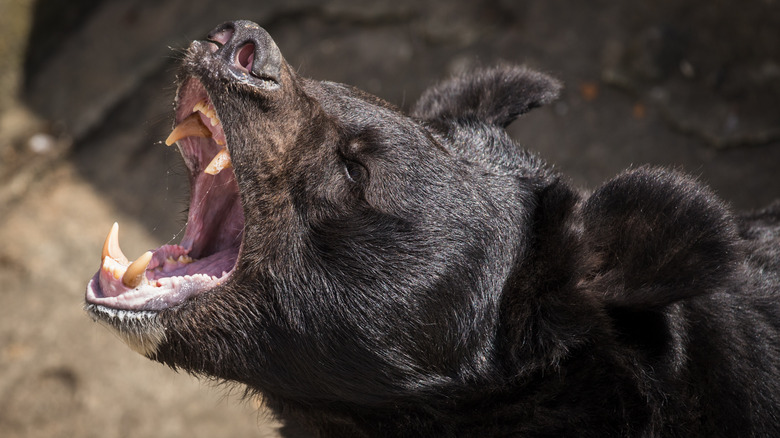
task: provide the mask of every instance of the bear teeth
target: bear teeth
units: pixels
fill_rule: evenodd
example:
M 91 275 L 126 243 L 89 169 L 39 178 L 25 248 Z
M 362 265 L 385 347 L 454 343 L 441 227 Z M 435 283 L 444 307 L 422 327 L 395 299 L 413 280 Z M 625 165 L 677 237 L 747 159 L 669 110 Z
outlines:
M 169 146 L 182 139 L 188 137 L 213 138 L 218 145 L 225 146 L 223 135 L 214 135 L 221 132 L 221 122 L 217 115 L 214 107 L 204 99 L 195 104 L 192 109 L 192 113 L 177 125 L 165 141 L 165 144 Z M 210 128 L 204 124 L 200 114 L 202 114 L 209 119 Z
M 115 221 L 110 231 L 105 240 L 102 252 L 101 262 L 103 261 L 108 257 L 121 263 L 121 264 L 128 265 L 129 261 L 122 251 L 119 245 L 118 234 L 118 223 Z
M 214 176 L 226 168 L 231 168 L 232 164 L 229 152 L 227 150 L 221 123 L 213 106 L 205 99 L 197 102 L 192 109 L 192 113 L 179 123 L 173 130 L 165 141 L 165 144 L 169 146 L 184 138 L 190 137 L 209 138 L 213 139 L 218 146 L 223 146 L 221 150 L 215 155 L 205 169 L 204 173 Z M 205 124 L 201 114 L 208 118 L 211 128 Z
M 102 269 L 106 274 L 106 278 L 112 277 L 116 280 L 121 280 L 123 285 L 128 288 L 134 288 L 138 286 L 146 280 L 144 274 L 152 259 L 153 252 L 148 251 L 131 263 L 123 253 L 119 245 L 118 232 L 118 225 L 115 221 L 106 239 L 103 247 L 102 256 Z
M 214 157 L 208 165 L 204 171 L 206 174 L 215 175 L 222 171 L 223 169 L 232 167 L 231 159 L 227 148 L 223 147 Z
M 200 112 L 207 116 L 210 120 L 212 126 L 216 126 L 219 122 L 215 109 L 204 99 L 195 104 L 193 108 L 193 112 Z
M 125 272 L 122 277 L 122 283 L 127 287 L 132 289 L 140 285 L 146 278 L 144 274 L 152 259 L 153 255 L 153 251 L 147 251 L 127 267 Z
M 189 137 L 212 138 L 212 133 L 210 129 L 204 125 L 198 112 L 194 112 L 177 125 L 165 141 L 165 145 L 169 146 L 184 138 Z

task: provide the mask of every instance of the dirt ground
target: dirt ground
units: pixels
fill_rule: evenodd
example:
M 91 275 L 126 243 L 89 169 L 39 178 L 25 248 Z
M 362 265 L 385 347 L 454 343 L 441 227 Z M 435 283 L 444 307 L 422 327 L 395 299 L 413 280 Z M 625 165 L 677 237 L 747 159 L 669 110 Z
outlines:
M 172 87 L 179 50 L 226 19 L 253 19 L 269 30 L 288 61 L 305 75 L 356 85 L 407 109 L 425 87 L 442 77 L 477 66 L 503 62 L 524 63 L 563 79 L 567 88 L 558 102 L 529 114 L 511 126 L 511 134 L 524 146 L 538 153 L 577 184 L 591 188 L 628 166 L 647 163 L 674 166 L 699 176 L 739 210 L 759 208 L 780 195 L 780 0 L 651 1 L 499 0 L 476 2 L 467 0 L 287 1 L 143 0 L 121 2 L 0 0 L 0 437 L 167 437 L 278 436 L 279 426 L 262 409 L 258 400 L 241 401 L 241 390 L 173 372 L 134 353 L 83 313 L 84 285 L 98 267 L 100 247 L 112 223 L 118 220 L 123 251 L 132 256 L 180 237 L 188 190 L 176 151 L 161 144 L 171 126 Z

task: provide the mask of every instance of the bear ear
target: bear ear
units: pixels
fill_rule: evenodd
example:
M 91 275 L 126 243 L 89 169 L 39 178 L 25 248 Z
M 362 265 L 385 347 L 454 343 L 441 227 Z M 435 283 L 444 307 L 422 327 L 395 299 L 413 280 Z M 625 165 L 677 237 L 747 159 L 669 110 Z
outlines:
M 560 82 L 544 74 L 519 66 L 502 66 L 477 71 L 450 79 L 430 88 L 421 96 L 412 112 L 412 116 L 428 121 L 463 120 L 476 120 L 504 128 L 519 116 L 536 107 L 546 104 L 556 99 L 562 86 Z
M 588 269 L 583 286 L 609 307 L 642 310 L 657 308 L 687 298 L 706 293 L 723 286 L 737 267 L 737 237 L 734 223 L 726 209 L 714 194 L 692 179 L 679 173 L 661 169 L 639 168 L 625 173 L 606 183 L 586 200 L 583 207 L 583 233 Z

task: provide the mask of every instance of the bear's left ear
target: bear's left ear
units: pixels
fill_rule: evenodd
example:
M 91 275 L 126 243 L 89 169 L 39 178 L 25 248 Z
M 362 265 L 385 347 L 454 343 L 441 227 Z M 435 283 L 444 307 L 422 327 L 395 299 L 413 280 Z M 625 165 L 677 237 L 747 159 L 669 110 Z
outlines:
M 689 177 L 667 170 L 646 167 L 629 171 L 606 183 L 586 200 L 583 207 L 583 235 L 589 268 L 583 286 L 609 307 L 643 310 L 661 307 L 676 301 L 705 293 L 724 285 L 737 267 L 737 236 L 733 220 L 725 207 L 712 192 Z
M 457 121 L 474 120 L 501 127 L 505 127 L 519 116 L 534 108 L 548 103 L 556 99 L 562 87 L 560 82 L 546 75 L 521 66 L 500 66 L 474 72 L 450 79 L 428 89 L 420 98 L 412 111 L 412 116 L 428 121 Z

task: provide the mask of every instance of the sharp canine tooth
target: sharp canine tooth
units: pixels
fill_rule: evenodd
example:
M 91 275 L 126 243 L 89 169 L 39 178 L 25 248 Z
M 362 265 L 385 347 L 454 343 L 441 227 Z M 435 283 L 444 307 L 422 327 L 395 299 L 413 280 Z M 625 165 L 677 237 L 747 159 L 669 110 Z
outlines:
M 129 261 L 120 249 L 118 238 L 118 223 L 115 222 L 105 240 L 102 252 L 101 260 L 105 260 L 107 256 L 123 264 L 127 264 Z
M 177 125 L 165 141 L 166 145 L 170 146 L 177 141 L 183 138 L 192 136 L 197 137 L 209 138 L 212 137 L 212 133 L 203 123 L 198 112 L 194 112 Z
M 144 278 L 144 274 L 147 267 L 151 261 L 153 253 L 151 251 L 147 251 L 132 263 L 127 269 L 122 278 L 122 283 L 129 288 L 135 288 L 141 283 Z
M 226 148 L 222 148 L 215 156 L 204 171 L 206 173 L 211 175 L 215 175 L 224 169 L 232 167 L 232 162 L 229 153 Z

